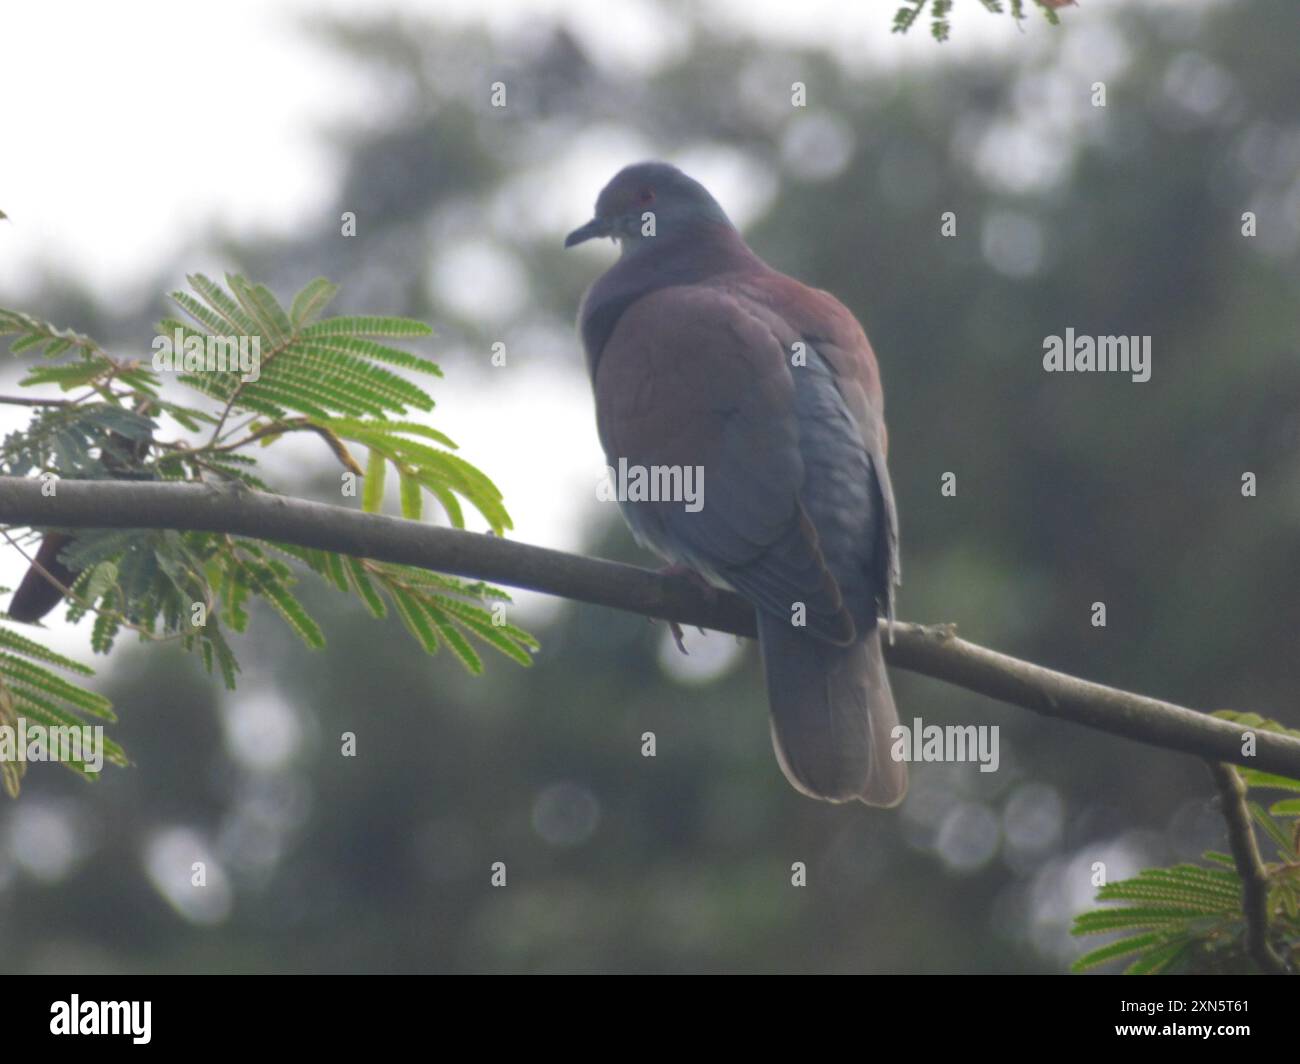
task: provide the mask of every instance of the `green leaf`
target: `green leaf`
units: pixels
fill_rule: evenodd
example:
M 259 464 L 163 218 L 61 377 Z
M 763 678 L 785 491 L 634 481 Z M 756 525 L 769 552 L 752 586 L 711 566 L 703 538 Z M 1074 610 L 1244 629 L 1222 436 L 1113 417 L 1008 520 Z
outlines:
M 1241 884 L 1235 872 L 1227 872 L 1190 865 L 1181 865 L 1165 869 L 1150 869 L 1140 872 L 1137 877 L 1108 884 L 1100 888 L 1097 895 L 1099 900 L 1140 900 L 1154 891 L 1170 895 L 1193 896 L 1198 897 L 1212 895 L 1234 899 L 1240 896 Z
M 376 618 L 384 618 L 387 614 L 387 607 L 369 577 L 362 562 L 356 558 L 346 557 L 345 562 L 349 578 L 353 586 Z
M 1106 893 L 1099 891 L 1097 896 L 1099 901 L 1134 901 L 1153 906 L 1164 907 L 1181 911 L 1194 911 L 1210 914 L 1233 910 L 1240 905 L 1240 890 L 1223 890 L 1202 886 L 1183 889 L 1174 889 L 1164 884 L 1131 880 Z
M 13 695 L 20 715 L 49 726 L 57 726 L 81 728 L 86 726 L 86 722 L 72 713 L 45 698 L 25 690 L 14 690 Z M 110 762 L 124 767 L 130 763 L 121 745 L 104 735 L 102 740 L 105 759 Z
M 1262 772 L 1257 770 L 1237 767 L 1238 771 L 1248 786 L 1265 788 L 1286 790 L 1300 793 L 1300 781 L 1279 775 Z
M 260 333 L 257 324 L 220 286 L 202 274 L 187 275 L 187 280 L 191 287 L 200 294 L 210 309 L 201 315 L 194 315 L 192 305 L 195 301 L 184 293 L 173 293 L 173 299 L 202 324 L 207 325 L 213 334 L 251 337 Z
M 537 649 L 540 645 L 535 638 L 523 630 L 511 625 L 494 626 L 488 612 L 468 604 L 441 596 L 435 596 L 434 601 L 477 636 L 525 667 L 533 665 L 533 659 L 527 648 Z
M 280 347 L 295 333 L 292 324 L 274 296 L 265 286 L 250 284 L 242 275 L 227 273 L 226 277 L 227 285 L 243 307 L 259 326 L 258 332 L 276 348 Z
M 55 384 L 64 392 L 83 386 L 104 374 L 112 365 L 105 359 L 91 358 L 69 364 L 48 366 L 40 365 L 32 367 L 20 383 L 21 387 L 30 387 L 48 384 Z
M 1294 857 L 1295 853 L 1293 841 L 1277 822 L 1270 817 L 1261 806 L 1252 801 L 1248 803 L 1249 810 L 1256 821 L 1277 845 L 1281 853 Z
M 457 449 L 457 445 L 446 435 L 423 423 L 401 420 L 336 418 L 321 422 L 323 426 L 341 436 L 359 441 L 369 434 L 377 436 L 405 434 L 422 436 L 431 439 L 452 450 Z
M 46 339 L 41 333 L 31 333 L 11 343 L 10 350 L 12 354 L 17 355 L 22 353 L 34 347 L 40 346 Z
M 449 523 L 455 528 L 463 529 L 465 525 L 463 511 L 456 497 L 449 491 L 440 485 L 434 486 L 425 483 L 427 488 L 443 507 L 447 515 Z
M 1137 907 L 1099 909 L 1083 913 L 1076 917 L 1073 934 L 1091 934 L 1137 927 L 1159 927 L 1176 926 L 1186 921 L 1200 918 L 1206 915 L 1200 908 L 1186 907 L 1143 906 Z
M 1263 717 L 1256 713 L 1246 713 L 1229 710 L 1219 710 L 1210 715 L 1236 723 L 1249 730 L 1267 730 L 1300 738 L 1300 730 L 1290 728 L 1274 720 Z
M 1192 944 L 1190 939 L 1175 940 L 1163 946 L 1149 950 L 1132 962 L 1124 972 L 1128 975 L 1152 975 L 1159 974 L 1167 969 L 1186 953 Z
M 328 575 L 340 591 L 348 592 L 350 588 L 344 559 L 338 554 L 326 551 L 325 556 Z
M 338 287 L 323 277 L 317 277 L 306 285 L 295 297 L 292 303 L 290 316 L 296 328 L 300 328 L 315 319 L 338 292 Z
M 249 574 L 251 587 L 259 594 L 268 600 L 289 626 L 310 649 L 323 649 L 325 642 L 323 632 L 270 566 L 256 568 L 245 564 L 245 571 Z
M 1162 932 L 1148 932 L 1121 939 L 1091 951 L 1077 958 L 1071 965 L 1071 971 L 1081 972 L 1116 959 L 1149 950 L 1152 946 L 1161 946 L 1168 942 L 1169 934 Z
M 423 322 L 399 317 L 371 316 L 347 316 L 324 319 L 304 328 L 301 333 L 304 337 L 343 336 L 402 338 L 432 335 L 433 330 Z
M 481 660 L 470 644 L 449 620 L 446 614 L 435 606 L 427 599 L 418 599 L 419 603 L 435 626 L 441 638 L 456 655 L 471 674 L 481 675 L 483 668 Z
M 387 363 L 411 370 L 439 377 L 443 376 L 441 369 L 435 362 L 401 349 L 356 337 L 310 337 L 300 340 L 295 346 L 296 351 L 314 356 L 328 362 L 338 361 L 340 357 L 351 362 L 353 358 Z
M 116 636 L 120 629 L 120 621 L 116 614 L 105 612 L 96 615 L 92 628 L 91 646 L 94 653 L 107 654 L 111 649 Z
M 423 505 L 422 492 L 420 482 L 411 476 L 403 475 L 400 478 L 400 495 L 403 518 L 419 521 L 422 517 Z
M 387 463 L 384 454 L 372 448 L 368 458 L 363 487 L 362 506 L 364 513 L 378 513 L 382 511 Z
M 116 717 L 107 698 L 71 683 L 44 668 L 7 653 L 0 653 L 0 671 L 10 687 L 27 687 L 67 702 L 82 712 L 111 722 L 116 721 Z
M 0 646 L 26 656 L 37 659 L 75 673 L 87 676 L 94 675 L 94 670 L 77 661 L 66 657 L 4 626 L 0 626 Z
M 417 599 L 401 588 L 390 586 L 388 590 L 398 614 L 407 628 L 428 654 L 435 654 L 439 648 L 439 642 L 435 627 Z

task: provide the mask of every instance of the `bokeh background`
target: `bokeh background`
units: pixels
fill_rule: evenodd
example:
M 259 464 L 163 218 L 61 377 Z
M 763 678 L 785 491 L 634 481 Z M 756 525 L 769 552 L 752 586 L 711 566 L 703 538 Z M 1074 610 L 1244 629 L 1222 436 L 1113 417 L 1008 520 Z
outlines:
M 582 290 L 614 257 L 608 244 L 565 254 L 559 245 L 618 166 L 647 157 L 672 160 L 708 184 L 759 252 L 777 267 L 834 292 L 864 321 L 882 363 L 903 536 L 902 617 L 957 624 L 965 637 L 1050 666 L 1199 708 L 1252 710 L 1300 725 L 1300 407 L 1300 8 L 1291 0 L 1085 0 L 1054 30 L 1035 13 L 1021 26 L 958 0 L 951 42 L 889 34 L 895 3 L 573 0 L 538 3 L 240 3 L 208 5 L 49 3 L 12 12 L 0 82 L 0 303 L 91 333 L 120 354 L 142 353 L 186 272 L 239 270 L 287 296 L 319 273 L 343 284 L 340 307 L 429 319 L 443 371 L 432 421 L 502 486 L 521 540 L 645 563 L 612 507 L 595 499 L 602 463 L 572 322 Z M 1104 860 L 1111 878 L 1224 845 L 1207 772 L 1197 761 L 1028 714 L 931 680 L 894 671 L 902 717 L 1001 726 L 1001 770 L 922 764 L 899 811 L 828 807 L 797 796 L 776 770 L 755 651 L 726 636 L 692 633 L 683 659 L 660 627 L 638 617 L 521 594 L 513 615 L 543 642 L 531 670 L 494 659 L 476 680 L 332 591 L 303 583 L 330 647 L 313 655 L 267 613 L 237 645 L 245 675 L 231 696 L 171 649 L 121 644 L 93 682 L 115 701 L 132 766 L 89 786 L 54 766 L 30 770 L 20 800 L 0 805 L 0 970 L 41 971 L 702 971 L 1059 972 L 1084 948 L 1066 929 L 1091 898 L 1090 865 Z M 1152 336 L 1152 380 L 1043 373 L 1042 340 L 1065 331 Z M 281 491 L 336 501 L 337 476 L 321 448 L 293 443 L 267 455 Z M 49 641 L 83 655 L 88 632 L 53 620 Z M 208 862 L 208 887 L 189 886 L 191 861 Z M 357 733 L 359 756 L 339 757 L 341 732 Z M 358 236 L 339 236 L 341 212 L 357 212 Z M 507 863 L 508 886 L 489 886 L 492 862 Z M 493 81 L 507 83 L 507 107 L 489 106 Z M 957 236 L 940 237 L 941 212 L 956 212 Z M 644 731 L 657 733 L 658 757 L 640 756 Z M 807 863 L 808 886 L 790 885 L 792 862 Z M 1092 602 L 1107 603 L 1107 627 L 1090 625 Z M 791 107 L 793 81 L 807 84 L 807 107 Z M 6 557 L 0 579 L 12 587 L 22 566 Z M 940 496 L 943 473 L 957 473 L 957 497 Z M 1242 497 L 1242 473 L 1257 475 L 1258 496 Z M 1256 212 L 1257 236 L 1242 236 L 1242 212 Z

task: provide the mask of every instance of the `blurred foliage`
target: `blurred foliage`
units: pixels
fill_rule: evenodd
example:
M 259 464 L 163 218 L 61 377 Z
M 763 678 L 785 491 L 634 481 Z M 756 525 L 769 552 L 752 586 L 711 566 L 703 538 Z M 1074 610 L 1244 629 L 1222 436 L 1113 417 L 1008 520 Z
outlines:
M 44 666 L 53 665 L 63 671 L 85 676 L 93 675 L 93 670 L 5 627 L 0 627 L 0 726 L 12 730 L 14 749 L 6 751 L 0 762 L 0 785 L 10 797 L 17 797 L 27 765 L 26 760 L 16 755 L 24 733 L 19 730 L 25 720 L 45 729 L 82 728 L 88 717 L 111 722 L 116 720 L 108 699 L 66 679 Z M 127 765 L 125 753 L 114 740 L 103 738 L 103 761 L 121 766 Z M 89 780 L 97 778 L 94 772 L 87 769 L 87 757 L 73 757 L 60 763 Z M 53 744 L 47 737 L 42 743 L 47 752 Z M 77 752 L 89 753 L 78 745 Z
M 893 31 L 897 33 L 907 33 L 928 8 L 931 34 L 936 41 L 944 42 L 949 39 L 951 28 L 950 18 L 954 0 L 905 0 L 903 6 L 899 7 L 894 16 Z M 978 0 L 985 10 L 999 15 L 1007 10 L 1018 24 L 1025 18 L 1026 3 L 1037 7 L 1052 25 L 1059 25 L 1059 18 L 1055 12 L 1056 8 L 1073 4 L 1075 0 L 1005 0 Z
M 436 363 L 380 341 L 428 336 L 429 327 L 411 319 L 374 316 L 319 317 L 338 289 L 321 277 L 301 289 L 287 312 L 268 289 L 230 274 L 227 290 L 199 274 L 189 278 L 195 294 L 176 292 L 172 297 L 194 324 L 167 317 L 158 325 L 167 357 L 156 344 L 153 367 L 112 357 L 91 339 L 20 312 L 0 309 L 0 336 L 8 336 L 11 353 L 39 352 L 45 359 L 20 382 L 25 387 L 52 385 L 73 396 L 37 409 L 27 429 L 8 434 L 0 448 L 0 469 L 5 475 L 205 483 L 268 491 L 247 450 L 304 430 L 321 436 L 349 478 L 364 477 L 363 510 L 381 510 L 385 469 L 392 463 L 400 477 L 403 516 L 419 519 L 425 490 L 442 503 L 453 525 L 464 527 L 459 495 L 481 512 L 497 535 L 511 526 L 499 492 L 485 474 L 453 454 L 454 441 L 423 423 L 406 420 L 409 409 L 431 410 L 432 397 L 386 365 L 440 377 Z M 355 593 L 376 617 L 385 617 L 389 601 L 420 646 L 431 655 L 446 645 L 472 674 L 484 670 L 471 638 L 527 666 L 537 641 L 484 607 L 488 599 L 510 601 L 505 593 L 478 582 L 298 546 L 203 532 L 114 529 L 77 531 L 58 557 L 76 575 L 68 600 L 69 621 L 94 613 L 91 647 L 107 654 L 124 625 L 148 640 L 175 640 L 234 690 L 238 665 L 227 635 L 248 630 L 250 599 L 261 598 L 313 650 L 326 645 L 319 625 L 294 594 L 295 571 L 278 556 L 296 561 L 343 593 Z M 73 669 L 76 664 L 31 640 L 0 629 L 0 645 L 17 654 L 0 654 L 0 722 L 81 725 L 83 713 L 113 719 L 108 702 L 26 659 L 35 658 Z M 216 404 L 214 411 L 162 399 L 163 368 Z M 162 415 L 205 440 L 162 438 Z M 4 762 L 3 786 L 16 796 L 23 763 Z M 346 443 L 364 445 L 371 457 L 364 473 Z M 112 743 L 108 759 L 124 765 L 122 750 Z M 91 779 L 81 761 L 62 762 Z
M 1135 877 L 1100 887 L 1097 900 L 1134 903 L 1126 907 L 1104 907 L 1077 915 L 1072 932 L 1077 935 L 1135 932 L 1077 958 L 1072 970 L 1083 971 L 1120 958 L 1131 958 L 1124 973 L 1149 975 L 1187 972 L 1246 973 L 1258 970 L 1249 953 L 1242 878 L 1232 855 L 1209 851 L 1202 857 L 1227 869 L 1187 865 L 1142 871 Z M 1290 796 L 1274 801 L 1268 810 L 1250 800 L 1244 807 L 1277 852 L 1278 861 L 1262 863 L 1267 941 L 1283 964 L 1293 968 L 1300 955 L 1300 822 L 1279 819 L 1300 816 L 1300 781 L 1234 766 L 1228 768 L 1247 787 L 1285 791 Z M 1259 716 L 1220 710 L 1219 715 L 1252 730 L 1262 729 L 1300 737 L 1300 732 Z
M 609 172 L 582 172 L 591 199 L 628 152 L 671 159 L 705 179 L 720 171 L 752 197 L 745 235 L 771 264 L 838 295 L 864 322 L 880 358 L 889 404 L 891 470 L 902 516 L 905 618 L 956 622 L 967 637 L 1045 664 L 1189 705 L 1251 707 L 1295 727 L 1300 601 L 1286 576 L 1300 568 L 1300 222 L 1296 176 L 1300 169 L 1300 9 L 1290 1 L 1086 6 L 1048 34 L 982 57 L 936 48 L 928 65 L 874 70 L 870 57 L 718 29 L 692 4 L 657 6 L 681 42 L 634 72 L 543 22 L 514 39 L 388 16 L 312 26 L 322 43 L 355 61 L 385 110 L 327 131 L 346 166 L 333 202 L 292 240 L 219 239 L 223 255 L 242 272 L 285 290 L 324 272 L 357 309 L 381 304 L 438 325 L 439 358 L 492 409 L 502 377 L 481 355 L 504 336 L 513 356 L 585 388 L 571 320 L 595 261 L 560 251 L 560 234 L 584 218 L 546 220 L 566 160 L 614 157 Z M 921 764 L 898 812 L 826 807 L 792 793 L 773 764 L 760 675 L 748 650 L 704 683 L 661 654 L 665 635 L 642 619 L 568 604 L 538 621 L 543 647 L 532 670 L 496 669 L 478 680 L 439 666 L 305 586 L 301 596 L 335 649 L 309 658 L 273 629 L 241 645 L 242 697 L 224 701 L 170 653 L 135 656 L 107 677 L 106 692 L 133 709 L 118 728 L 139 769 L 105 777 L 90 802 L 53 773 L 29 773 L 24 801 L 0 812 L 10 843 L 0 854 L 0 952 L 13 970 L 574 971 L 1063 971 L 1083 949 L 1068 934 L 1073 916 L 1093 904 L 1092 863 L 1104 859 L 1117 880 L 1223 848 L 1224 831 L 1199 762 L 1030 715 L 896 670 L 895 693 L 904 719 L 1001 726 L 1002 769 Z M 1153 337 L 1152 381 L 1042 373 L 1042 339 L 1067 329 Z M 450 296 L 439 266 L 462 242 L 485 246 L 527 285 L 523 298 L 476 315 Z M 154 858 L 183 826 L 227 877 L 228 899 L 167 886 Z M 41 312 L 99 334 L 138 335 L 150 308 L 123 321 L 59 285 Z M 588 531 L 590 552 L 646 563 L 613 513 Z M 247 747 L 260 728 L 289 736 L 279 757 Z M 355 241 L 339 240 L 335 218 L 350 209 L 364 222 Z M 511 106 L 490 109 L 487 84 L 508 81 Z M 545 431 L 549 409 L 502 433 Z M 691 655 L 706 659 L 731 642 L 711 634 Z M 809 108 L 790 108 L 791 81 L 809 86 Z M 338 735 L 356 732 L 359 756 L 340 758 Z M 507 862 L 509 886 L 490 887 L 492 862 Z M 808 887 L 790 886 L 792 862 L 808 864 Z M 1108 604 L 1107 628 L 1088 623 L 1097 600 Z M 940 496 L 944 472 L 957 472 L 958 496 Z M 645 731 L 657 733 L 658 757 L 640 756 Z M 1242 497 L 1242 472 L 1256 473 L 1258 496 Z M 944 211 L 955 212 L 957 236 L 940 236 Z M 1106 82 L 1108 106 L 1090 104 L 1095 81 Z M 1244 211 L 1257 214 L 1258 236 L 1242 236 Z M 556 490 L 555 507 L 585 506 Z M 176 751 L 207 751 L 198 767 Z

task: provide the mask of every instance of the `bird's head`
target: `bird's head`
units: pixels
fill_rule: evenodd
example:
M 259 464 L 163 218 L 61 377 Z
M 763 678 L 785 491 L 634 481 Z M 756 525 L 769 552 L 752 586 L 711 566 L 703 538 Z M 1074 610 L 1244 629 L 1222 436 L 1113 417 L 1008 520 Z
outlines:
M 599 193 L 593 219 L 569 234 L 565 241 L 566 249 L 595 237 L 609 237 L 621 243 L 624 255 L 640 247 L 651 246 L 656 239 L 687 232 L 700 225 L 732 225 L 725 213 L 705 187 L 672 165 L 660 162 L 644 162 L 624 167 Z

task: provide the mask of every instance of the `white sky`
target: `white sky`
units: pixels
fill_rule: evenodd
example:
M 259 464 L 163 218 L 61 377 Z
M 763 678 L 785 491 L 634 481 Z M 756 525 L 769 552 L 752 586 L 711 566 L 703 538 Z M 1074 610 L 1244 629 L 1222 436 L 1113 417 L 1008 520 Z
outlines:
M 0 292 L 8 300 L 34 290 L 45 266 L 71 272 L 108 296 L 135 294 L 164 255 L 213 222 L 234 233 L 290 233 L 330 198 L 341 167 L 313 130 L 383 106 L 358 71 L 297 30 L 304 11 L 376 14 L 386 9 L 432 13 L 451 22 L 479 22 L 504 39 L 541 16 L 561 15 L 599 61 L 633 71 L 683 46 L 677 31 L 656 25 L 642 0 L 540 0 L 487 3 L 477 0 L 379 4 L 362 0 L 226 0 L 218 7 L 153 0 L 108 5 L 94 0 L 47 0 L 39 5 L 13 5 L 6 13 L 6 58 L 0 69 L 4 145 L 0 163 L 0 206 L 13 220 L 1 235 Z M 906 37 L 887 32 L 892 0 L 853 6 L 834 0 L 804 0 L 800 3 L 716 0 L 704 6 L 718 26 L 780 43 L 827 41 L 851 63 L 876 67 L 905 61 L 942 61 L 982 47 L 1028 46 L 1049 31 L 1036 16 L 1019 35 L 1010 21 L 958 4 L 953 40 L 939 49 L 920 25 Z M 587 183 L 562 187 L 580 214 L 607 175 L 592 173 Z
M 212 227 L 238 234 L 288 234 L 315 220 L 333 197 L 342 162 L 313 131 L 383 107 L 361 75 L 297 29 L 303 13 L 427 13 L 454 23 L 480 23 L 505 39 L 533 21 L 561 17 L 600 63 L 635 74 L 683 47 L 681 34 L 654 19 L 654 8 L 638 0 L 449 1 L 376 3 L 363 0 L 225 0 L 218 5 L 149 0 L 110 4 L 97 0 L 46 0 L 5 9 L 5 59 L 0 64 L 0 206 L 12 220 L 0 223 L 0 305 L 23 307 L 50 271 L 73 275 L 107 298 L 148 294 L 141 287 L 176 249 L 193 248 L 193 267 L 220 273 L 221 266 L 198 241 Z M 451 379 L 437 385 L 435 423 L 459 441 L 463 453 L 497 480 L 517 521 L 516 538 L 557 547 L 573 547 L 586 511 L 557 503 L 557 498 L 592 498 L 600 457 L 586 390 L 520 367 L 492 396 L 492 419 L 483 419 L 472 392 L 457 388 L 453 364 L 443 363 Z M 1053 32 L 1035 12 L 1018 31 L 1009 18 L 987 15 L 971 0 L 955 5 L 953 40 L 940 47 L 920 23 L 905 38 L 889 33 L 894 0 L 853 4 L 838 0 L 712 0 L 702 6 L 715 26 L 777 44 L 825 44 L 854 69 L 956 61 L 976 51 L 1036 48 Z M 555 238 L 585 218 L 599 188 L 614 169 L 618 140 L 593 135 L 556 160 Z M 719 200 L 743 203 L 744 177 L 720 161 L 711 180 Z M 1063 13 L 1079 29 L 1128 0 L 1083 0 L 1084 8 Z M 0 582 L 13 586 L 22 567 L 6 556 L 0 563 Z M 519 462 L 517 436 L 502 427 L 517 424 L 528 443 L 529 462 Z M 606 246 L 589 254 L 593 278 L 613 251 Z M 58 641 L 69 650 L 85 638 Z

